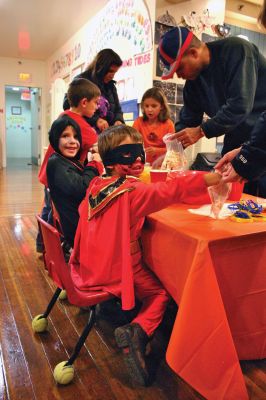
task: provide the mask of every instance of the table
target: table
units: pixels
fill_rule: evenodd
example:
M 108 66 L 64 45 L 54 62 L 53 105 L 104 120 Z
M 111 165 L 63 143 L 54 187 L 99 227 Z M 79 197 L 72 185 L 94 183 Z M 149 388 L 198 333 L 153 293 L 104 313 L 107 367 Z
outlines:
M 187 209 L 196 207 L 185 205 L 175 205 L 149 216 L 145 224 L 142 237 L 144 260 L 159 278 L 179 307 L 166 354 L 166 360 L 173 370 L 208 400 L 236 400 L 249 399 L 238 359 L 260 359 L 266 357 L 266 222 L 239 223 L 228 220 L 215 220 L 209 217 L 192 214 Z

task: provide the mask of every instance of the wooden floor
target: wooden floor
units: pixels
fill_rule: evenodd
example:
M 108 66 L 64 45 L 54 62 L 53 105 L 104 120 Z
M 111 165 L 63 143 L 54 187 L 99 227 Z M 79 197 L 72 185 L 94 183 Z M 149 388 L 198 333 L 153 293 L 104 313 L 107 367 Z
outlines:
M 65 301 L 58 302 L 50 315 L 49 324 L 49 332 L 39 335 L 33 334 L 31 327 L 31 317 L 44 311 L 54 289 L 53 285 L 43 268 L 42 262 L 35 250 L 36 225 L 35 214 L 40 210 L 42 199 L 42 189 L 37 180 L 37 168 L 24 163 L 23 165 L 15 164 L 0 172 L 0 313 L 0 400 L 62 399 L 123 400 L 194 400 L 203 398 L 172 372 L 165 362 L 164 355 L 176 308 L 171 304 L 165 318 L 152 343 L 152 352 L 149 358 L 153 379 L 152 385 L 147 388 L 135 388 L 129 380 L 123 364 L 121 355 L 115 344 L 113 333 L 116 324 L 100 319 L 97 323 L 75 363 L 76 374 L 73 383 L 65 387 L 56 385 L 52 376 L 52 370 L 57 363 L 66 359 L 85 323 L 87 314 Z M 266 361 L 249 362 L 240 362 L 251 399 L 266 400 Z

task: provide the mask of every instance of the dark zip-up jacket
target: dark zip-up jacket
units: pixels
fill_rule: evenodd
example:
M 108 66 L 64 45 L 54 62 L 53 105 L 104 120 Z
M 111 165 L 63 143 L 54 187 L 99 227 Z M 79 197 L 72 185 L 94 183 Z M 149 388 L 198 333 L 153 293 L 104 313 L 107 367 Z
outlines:
M 225 134 L 224 143 L 222 154 L 240 146 L 249 139 L 252 130 L 260 115 L 266 108 L 266 60 L 259 52 L 256 46 L 243 39 L 235 37 L 231 37 L 211 42 L 206 44 L 210 52 L 210 65 L 193 81 L 186 81 L 183 93 L 184 105 L 180 113 L 180 121 L 176 123 L 176 131 L 189 127 L 201 126 L 207 139 Z M 203 122 L 204 112 L 210 118 Z
M 65 240 L 73 247 L 75 234 L 79 219 L 78 208 L 80 203 L 85 196 L 87 188 L 90 182 L 94 177 L 100 175 L 97 169 L 91 166 L 84 167 L 77 161 L 72 161 L 64 157 L 57 153 L 53 153 L 50 157 L 47 164 L 47 177 L 51 198 L 59 215 L 62 228 Z

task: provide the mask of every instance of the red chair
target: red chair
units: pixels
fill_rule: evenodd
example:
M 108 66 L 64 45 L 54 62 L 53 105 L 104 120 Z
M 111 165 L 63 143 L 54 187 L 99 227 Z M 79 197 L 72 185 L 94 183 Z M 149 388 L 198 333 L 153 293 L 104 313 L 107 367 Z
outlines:
M 44 244 L 44 262 L 49 274 L 57 286 L 57 288 L 46 310 L 43 314 L 38 315 L 33 319 L 32 324 L 33 330 L 38 333 L 43 332 L 47 329 L 48 323 L 47 318 L 60 294 L 63 289 L 66 290 L 68 299 L 70 303 L 79 307 L 90 307 L 89 316 L 88 321 L 76 345 L 72 354 L 69 359 L 58 364 L 54 370 L 54 377 L 57 383 L 66 384 L 70 382 L 74 376 L 74 371 L 73 364 L 93 326 L 95 321 L 95 308 L 97 304 L 108 300 L 114 297 L 110 293 L 101 291 L 81 291 L 76 288 L 73 283 L 68 265 L 65 261 L 63 251 L 61 245 L 59 232 L 37 215 L 36 216 Z

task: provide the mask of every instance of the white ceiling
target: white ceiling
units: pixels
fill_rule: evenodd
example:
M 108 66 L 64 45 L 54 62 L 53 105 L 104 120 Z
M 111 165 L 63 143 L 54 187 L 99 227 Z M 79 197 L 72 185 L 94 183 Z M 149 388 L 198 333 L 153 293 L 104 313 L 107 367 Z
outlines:
M 108 3 L 108 0 L 0 0 L 0 57 L 26 58 L 36 60 L 45 60 L 55 52 L 59 48 L 76 32 L 105 5 Z M 30 46 L 28 50 L 23 50 L 19 48 L 18 40 L 19 32 L 28 32 L 30 40 Z M 227 0 L 228 5 L 234 2 L 237 9 L 239 4 L 244 4 L 251 2 L 257 5 L 262 4 L 262 0 Z M 181 1 L 179 0 L 157 0 L 157 5 L 162 4 L 166 6 L 169 1 L 173 3 Z M 242 9 L 242 14 L 245 14 L 246 7 Z M 240 18 L 245 16 L 240 13 Z
M 45 60 L 59 48 L 93 16 L 105 5 L 107 4 L 108 0 L 0 0 L 0 57 L 7 57 L 24 58 L 38 60 Z M 19 49 L 18 40 L 19 32 L 28 32 L 30 39 L 30 47 L 27 51 Z

